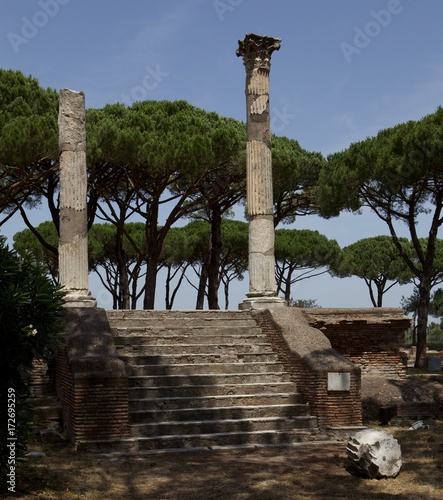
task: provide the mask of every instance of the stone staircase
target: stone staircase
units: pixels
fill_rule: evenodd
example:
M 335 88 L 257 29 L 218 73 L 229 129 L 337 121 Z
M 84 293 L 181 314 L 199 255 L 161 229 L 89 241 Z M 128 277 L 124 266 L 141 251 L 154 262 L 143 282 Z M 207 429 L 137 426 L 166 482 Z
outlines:
M 309 408 L 303 401 L 296 387 L 249 312 L 239 311 L 108 311 L 108 317 L 120 358 L 125 362 L 129 379 L 129 410 L 131 437 L 119 440 L 112 449 L 122 451 L 141 451 L 167 449 L 211 449 L 221 447 L 284 446 L 314 439 L 318 431 L 316 418 L 309 415 Z M 111 442 L 103 442 L 103 449 L 109 450 Z M 95 449 L 100 448 L 100 442 L 89 443 Z M 80 448 L 88 449 L 88 442 Z

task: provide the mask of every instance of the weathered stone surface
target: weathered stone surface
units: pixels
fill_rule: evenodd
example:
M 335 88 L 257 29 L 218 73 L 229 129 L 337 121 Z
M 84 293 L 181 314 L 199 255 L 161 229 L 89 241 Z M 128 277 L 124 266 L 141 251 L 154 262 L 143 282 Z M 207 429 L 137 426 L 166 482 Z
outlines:
M 70 307 L 64 311 L 64 327 L 66 334 L 66 353 L 73 377 L 89 375 L 93 373 L 98 373 L 103 377 L 126 376 L 124 365 L 118 358 L 113 336 L 107 318 L 105 310 L 100 308 L 94 308 L 84 309 L 80 307 Z
M 282 300 L 271 300 L 266 306 L 264 301 L 252 301 L 250 297 L 277 297 L 275 277 L 272 171 L 269 89 L 270 60 L 272 52 L 279 49 L 281 40 L 276 38 L 252 34 L 247 34 L 244 40 L 239 40 L 238 56 L 242 56 L 246 70 L 247 129 L 248 136 L 247 151 L 247 207 L 249 219 L 249 292 L 247 301 L 239 306 L 242 309 L 269 307 L 285 305 Z
M 253 69 L 270 71 L 270 59 L 273 51 L 280 49 L 281 39 L 249 33 L 246 35 L 244 40 L 239 40 L 239 47 L 236 52 L 237 56 L 243 57 L 247 72 Z
M 270 148 L 265 143 L 257 141 L 249 141 L 247 144 L 247 208 L 249 216 L 266 215 L 273 216 L 272 170 L 272 157 Z M 272 239 L 274 234 L 273 219 L 270 227 L 272 231 Z
M 430 371 L 434 371 L 441 372 L 442 368 L 442 360 L 440 356 L 428 356 L 427 359 L 427 369 Z
M 271 311 L 272 319 L 284 330 L 284 337 L 290 350 L 295 353 L 301 358 L 310 366 L 316 370 L 322 370 L 326 372 L 338 372 L 342 373 L 359 371 L 354 364 L 332 348 L 330 342 L 324 334 L 319 330 L 310 325 L 302 311 L 297 308 L 283 308 Z
M 66 305 L 77 307 L 91 307 L 96 305 L 96 301 L 91 296 L 88 290 L 88 252 L 87 229 L 87 183 L 86 160 L 85 107 L 85 98 L 83 93 L 62 88 L 60 92 L 60 99 L 58 123 L 59 128 L 60 174 L 60 225 L 59 266 L 60 282 L 66 292 Z
M 309 414 L 309 409 L 269 345 L 264 340 L 265 336 L 250 313 L 227 311 L 119 311 L 107 311 L 112 330 L 116 333 L 117 349 L 130 374 L 129 407 L 132 435 L 139 450 L 176 447 L 199 447 L 261 445 L 272 444 L 287 445 L 316 436 L 318 432 L 317 419 Z M 174 332 L 179 334 L 180 342 L 171 345 L 170 337 Z M 238 341 L 241 335 L 249 338 L 248 343 Z M 217 342 L 208 342 L 207 338 L 218 338 Z M 89 441 L 90 447 L 96 443 Z
M 401 449 L 397 440 L 391 435 L 385 431 L 372 429 L 365 429 L 352 436 L 347 445 L 347 455 L 353 465 L 358 471 L 372 479 L 375 478 L 384 478 L 395 477 L 399 472 L 402 466 Z
M 310 325 L 321 330 L 331 342 L 331 346 L 360 367 L 364 376 L 377 376 L 381 375 L 391 378 L 405 376 L 405 365 L 402 359 L 401 347 L 404 342 L 404 333 L 410 326 L 410 319 L 405 316 L 403 310 L 399 308 L 347 308 L 331 309 L 326 308 L 322 309 L 302 309 L 303 313 Z

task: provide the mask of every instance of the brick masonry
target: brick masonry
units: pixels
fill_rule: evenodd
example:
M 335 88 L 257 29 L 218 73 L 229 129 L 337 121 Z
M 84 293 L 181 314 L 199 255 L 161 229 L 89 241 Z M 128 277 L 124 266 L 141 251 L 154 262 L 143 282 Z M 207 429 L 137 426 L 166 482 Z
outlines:
M 360 310 L 346 309 L 314 309 L 293 311 L 289 308 L 278 308 L 273 313 L 266 310 L 252 312 L 254 318 L 267 336 L 303 397 L 309 403 L 312 415 L 317 416 L 319 427 L 362 425 L 361 389 L 361 374 L 376 373 L 392 378 L 405 376 L 405 368 L 401 360 L 400 346 L 403 342 L 404 331 L 409 327 L 409 320 L 397 309 Z M 120 438 L 129 435 L 128 408 L 128 380 L 123 363 L 118 359 L 108 322 L 103 323 L 104 310 L 90 309 L 76 312 L 67 311 L 67 336 L 58 349 L 56 363 L 56 389 L 62 403 L 64 428 L 74 443 L 87 439 L 101 439 Z M 52 376 L 43 362 L 36 362 L 32 383 L 37 388 L 51 383 Z M 329 390 L 328 376 L 330 374 L 349 374 L 349 387 L 344 390 Z M 80 321 L 80 315 L 87 315 Z
M 410 319 L 405 317 L 401 309 L 387 308 L 373 308 L 371 309 L 305 309 L 304 313 L 310 325 L 322 331 L 331 343 L 332 347 L 361 368 L 362 374 L 379 375 L 390 378 L 405 377 L 406 373 L 406 366 L 402 359 L 401 348 L 404 344 L 405 331 L 410 327 Z
M 56 362 L 57 393 L 62 402 L 64 428 L 71 440 L 75 443 L 87 439 L 108 439 L 129 436 L 128 405 L 128 380 L 123 363 L 118 359 L 109 326 L 104 311 L 90 308 L 79 310 L 73 308 L 66 311 L 66 341 L 59 346 Z
M 309 340 L 299 349 L 290 346 L 290 335 L 281 320 L 277 322 L 269 310 L 253 312 L 258 324 L 266 334 L 287 370 L 291 373 L 292 378 L 296 383 L 298 389 L 310 406 L 311 414 L 318 418 L 318 424 L 320 428 L 340 426 L 357 426 L 362 424 L 362 410 L 360 394 L 361 386 L 360 369 L 347 360 L 325 344 L 317 347 L 305 348 Z M 350 373 L 350 386 L 348 391 L 328 391 L 328 376 L 330 372 L 337 373 Z M 301 317 L 293 316 L 296 331 L 307 330 L 307 338 L 314 329 L 310 332 L 303 320 L 299 323 Z

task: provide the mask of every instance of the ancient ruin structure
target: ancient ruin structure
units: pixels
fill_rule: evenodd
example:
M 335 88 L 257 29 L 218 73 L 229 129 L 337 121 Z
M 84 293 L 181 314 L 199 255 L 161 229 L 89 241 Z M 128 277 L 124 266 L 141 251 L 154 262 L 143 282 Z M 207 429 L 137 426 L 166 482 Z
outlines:
M 269 75 L 271 53 L 280 47 L 280 39 L 250 34 L 239 42 L 238 56 L 243 56 L 246 72 L 248 138 L 247 147 L 247 199 L 249 223 L 249 292 L 239 311 L 107 311 L 97 306 L 88 289 L 85 123 L 85 101 L 83 93 L 63 89 L 60 94 L 59 130 L 60 138 L 60 280 L 67 293 L 67 307 L 64 311 L 64 339 L 59 345 L 50 383 L 55 387 L 63 414 L 47 415 L 46 421 L 57 419 L 77 449 L 139 452 L 149 450 L 187 448 L 201 449 L 215 446 L 286 445 L 330 437 L 343 438 L 362 429 L 361 373 L 372 373 L 401 377 L 404 371 L 399 350 L 402 332 L 409 326 L 400 309 L 364 310 L 301 309 L 284 306 L 284 300 L 277 297 L 275 275 L 271 139 L 269 108 Z M 374 453 L 362 460 L 375 459 L 375 466 L 360 463 L 360 444 L 358 440 L 355 455 L 360 467 L 365 466 L 373 478 L 386 473 Z
M 88 251 L 87 228 L 87 181 L 86 158 L 85 105 L 85 97 L 83 92 L 77 92 L 63 88 L 60 92 L 60 98 L 58 124 L 59 128 L 60 174 L 60 232 L 59 255 L 59 268 L 60 282 L 66 292 L 66 305 L 76 307 L 91 307 L 96 306 L 96 301 L 92 297 L 88 288 Z
M 247 211 L 249 223 L 249 292 L 244 302 L 240 305 L 240 309 L 246 309 L 267 308 L 285 304 L 284 300 L 277 297 L 275 277 L 273 199 L 271 141 L 269 91 L 270 58 L 274 50 L 279 50 L 281 39 L 251 34 L 247 34 L 244 40 L 239 40 L 239 47 L 236 54 L 243 57 L 246 73 L 247 139 Z

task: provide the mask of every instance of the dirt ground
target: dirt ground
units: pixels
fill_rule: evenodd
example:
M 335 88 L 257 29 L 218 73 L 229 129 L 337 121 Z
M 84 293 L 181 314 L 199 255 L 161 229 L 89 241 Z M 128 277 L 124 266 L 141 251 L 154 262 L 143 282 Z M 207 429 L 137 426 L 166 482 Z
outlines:
M 352 469 L 346 455 L 346 440 L 333 444 L 302 445 L 298 447 L 194 452 L 167 453 L 139 456 L 107 456 L 76 453 L 68 444 L 62 446 L 34 445 L 34 449 L 43 450 L 47 456 L 24 463 L 17 474 L 18 494 L 12 497 L 27 500 L 83 499 L 88 500 L 154 499 L 187 500 L 232 500 L 254 499 L 261 500 L 283 500 L 308 498 L 329 499 L 339 498 L 361 500 L 367 499 L 424 500 L 442 499 L 443 486 L 443 420 L 428 420 L 429 429 L 411 430 L 407 427 L 382 427 L 397 438 L 402 450 L 403 465 L 396 479 L 371 480 L 361 477 Z M 443 380 L 426 380 L 416 377 L 406 380 L 364 379 L 362 390 L 363 400 L 374 404 L 388 404 L 398 400 L 427 400 L 443 396 Z M 377 427 L 377 422 L 371 422 L 369 427 Z
M 154 499 L 189 500 L 232 499 L 283 500 L 308 498 L 329 499 L 411 499 L 440 500 L 443 487 L 443 422 L 433 424 L 429 430 L 411 431 L 407 429 L 392 429 L 402 448 L 403 462 L 402 469 L 395 479 L 371 480 L 360 477 L 350 468 L 346 453 L 346 443 L 270 449 L 170 453 L 133 457 L 108 457 L 77 454 L 68 449 L 55 451 L 46 450 L 47 456 L 25 466 L 18 478 L 21 493 L 14 497 L 28 500 L 81 499 L 89 500 Z
M 362 376 L 362 395 L 363 417 L 365 421 L 377 421 L 379 417 L 379 410 L 380 406 L 391 405 L 395 405 L 400 402 L 421 401 L 438 401 L 443 405 L 443 375 L 425 375 L 409 376 L 404 379 L 387 379 L 383 377 L 369 376 Z

